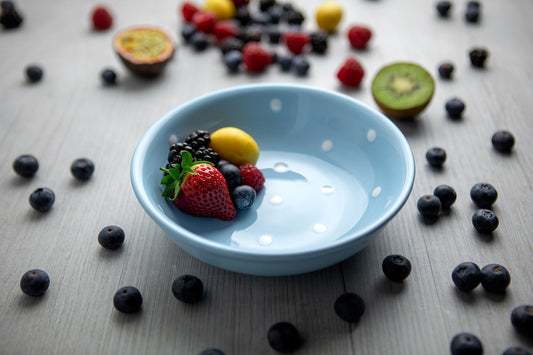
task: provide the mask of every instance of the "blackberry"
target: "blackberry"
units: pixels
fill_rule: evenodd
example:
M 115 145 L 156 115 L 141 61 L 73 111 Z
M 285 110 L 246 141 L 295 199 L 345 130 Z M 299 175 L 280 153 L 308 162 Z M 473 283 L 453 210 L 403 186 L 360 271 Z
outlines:
M 223 56 L 224 55 L 234 50 L 238 51 L 242 51 L 242 49 L 244 45 L 244 41 L 243 40 L 236 37 L 228 37 L 221 42 L 219 46 L 220 49 Z
M 21 291 L 30 296 L 38 297 L 44 295 L 49 287 L 50 283 L 50 279 L 48 275 L 45 271 L 38 269 L 34 269 L 26 272 L 22 277 L 20 281 L 20 287 Z
M 461 118 L 462 114 L 465 109 L 465 105 L 463 101 L 458 98 L 450 98 L 445 104 L 445 109 L 449 117 L 456 119 Z
M 492 292 L 505 292 L 509 285 L 511 281 L 511 277 L 509 272 L 504 266 L 497 264 L 490 264 L 485 266 L 481 269 L 482 277 L 481 283 L 485 290 Z
M 41 67 L 36 65 L 31 65 L 25 68 L 27 69 L 25 70 L 27 79 L 32 83 L 34 83 L 38 82 L 42 79 L 43 75 L 43 71 Z
M 40 212 L 45 212 L 51 209 L 55 201 L 55 193 L 50 189 L 45 187 L 43 188 L 39 188 L 32 192 L 29 198 L 29 202 L 31 206 L 36 210 Z
M 473 290 L 478 287 L 481 282 L 482 278 L 482 274 L 480 269 L 478 265 L 472 262 L 463 262 L 456 266 L 452 272 L 452 280 L 456 287 L 461 291 L 465 292 L 469 292 Z
M 267 339 L 271 347 L 275 350 L 279 352 L 286 353 L 295 351 L 302 346 L 303 340 L 297 328 L 292 324 L 288 322 L 279 322 L 272 325 L 269 329 L 267 335 Z
M 254 25 L 241 29 L 237 35 L 237 38 L 241 40 L 245 43 L 252 42 L 260 42 L 262 38 L 263 32 L 262 26 L 258 25 Z
M 469 56 L 470 60 L 472 66 L 479 68 L 483 68 L 487 59 L 489 55 L 489 51 L 483 48 L 474 48 L 469 52 Z
M 439 198 L 434 195 L 426 194 L 419 198 L 417 202 L 417 208 L 420 214 L 425 218 L 431 219 L 436 218 L 440 215 L 442 208 L 442 204 Z
M 121 312 L 126 313 L 134 313 L 139 311 L 142 305 L 143 300 L 140 291 L 136 288 L 132 286 L 126 286 L 117 290 L 113 298 L 113 304 L 116 309 Z
M 23 23 L 23 18 L 20 14 L 16 9 L 13 2 L 9 1 L 1 1 L 1 7 L 2 11 L 0 11 L 0 24 L 6 29 L 13 29 L 18 27 Z
M 205 147 L 210 141 L 210 135 L 208 131 L 202 130 L 196 130 L 191 133 L 186 137 L 185 142 L 187 144 L 193 148 L 193 149 L 197 149 L 203 147 Z
M 241 26 L 247 26 L 251 21 L 251 15 L 248 6 L 238 6 L 236 9 L 234 18 L 239 22 Z
M 441 168 L 445 161 L 447 157 L 446 152 L 443 148 L 438 147 L 434 147 L 427 150 L 426 154 L 426 158 L 429 164 L 433 167 L 437 168 Z
M 104 69 L 101 74 L 101 77 L 103 81 L 106 85 L 114 85 L 116 84 L 117 76 L 115 72 L 111 69 Z
M 13 165 L 14 170 L 19 176 L 27 178 L 33 177 L 37 171 L 39 167 L 39 162 L 34 156 L 29 154 L 25 154 L 18 157 L 14 160 Z
M 487 183 L 477 183 L 473 185 L 470 191 L 470 195 L 472 200 L 478 207 L 483 208 L 489 209 L 494 204 L 497 199 L 498 195 L 497 191 L 491 184 Z
M 202 281 L 197 277 L 193 275 L 182 275 L 177 278 L 173 281 L 171 290 L 174 296 L 179 300 L 186 303 L 193 303 L 197 302 L 201 300 L 203 296 L 204 287 Z
M 277 24 L 280 22 L 284 12 L 282 7 L 278 5 L 275 5 L 271 7 L 267 11 L 270 17 L 270 23 L 273 24 Z
M 453 4 L 449 1 L 438 1 L 436 5 L 436 7 L 438 14 L 442 17 L 448 17 L 450 9 L 451 9 L 452 5 Z
M 302 12 L 293 8 L 292 10 L 287 11 L 286 16 L 286 20 L 289 25 L 301 25 L 305 21 L 305 17 Z
M 311 48 L 312 52 L 320 54 L 324 54 L 327 50 L 328 46 L 328 36 L 326 32 L 324 31 L 315 31 L 310 34 L 310 40 Z
M 481 342 L 478 337 L 472 334 L 463 332 L 458 334 L 453 337 L 451 342 L 450 349 L 452 355 L 483 355 L 483 347 Z
M 212 163 L 216 165 L 220 159 L 218 153 L 215 152 L 212 148 L 206 147 L 201 147 L 194 152 L 194 156 L 196 160 L 207 161 Z
M 86 158 L 81 158 L 73 161 L 70 168 L 72 174 L 77 180 L 85 181 L 89 180 L 94 172 L 95 168 L 94 163 L 90 159 Z
M 524 348 L 513 346 L 514 347 L 510 347 L 505 350 L 502 355 L 532 355 L 531 353 Z
M 491 138 L 492 145 L 497 151 L 506 153 L 510 153 L 515 143 L 515 139 L 513 135 L 509 132 L 504 130 L 499 130 L 494 133 Z
M 472 219 L 472 223 L 475 229 L 480 233 L 489 234 L 496 230 L 499 224 L 499 220 L 495 213 L 488 209 L 479 209 L 473 214 Z
M 262 13 L 263 12 L 268 10 L 276 4 L 276 0 L 260 0 L 259 3 L 259 9 Z
M 451 79 L 453 71 L 454 71 L 454 66 L 452 63 L 448 62 L 444 62 L 439 65 L 438 70 L 439 76 L 443 79 Z
M 352 322 L 353 323 L 358 322 L 364 313 L 365 309 L 365 303 L 363 299 L 356 293 L 347 292 L 340 295 L 336 300 L 334 304 L 334 309 L 336 314 L 342 319 L 348 322 Z
M 434 189 L 433 194 L 434 195 L 438 197 L 441 202 L 442 208 L 448 208 L 455 203 L 457 196 L 457 194 L 454 188 L 450 186 L 446 185 L 439 185 Z
M 113 250 L 120 248 L 123 245 L 125 237 L 125 233 L 123 229 L 119 227 L 114 225 L 104 227 L 99 233 L 98 236 L 98 241 L 101 246 L 106 249 Z
M 410 261 L 406 257 L 396 254 L 385 257 L 382 263 L 382 269 L 385 275 L 389 280 L 398 282 L 402 281 L 408 277 L 411 271 L 412 267 Z

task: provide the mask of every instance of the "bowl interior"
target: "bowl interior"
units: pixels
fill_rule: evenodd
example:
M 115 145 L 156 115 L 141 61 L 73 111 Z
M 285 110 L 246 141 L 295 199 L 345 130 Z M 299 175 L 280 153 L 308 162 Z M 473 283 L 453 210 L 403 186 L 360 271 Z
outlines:
M 239 253 L 266 254 L 294 254 L 338 246 L 372 232 L 387 222 L 401 207 L 410 193 L 414 177 L 414 162 L 408 143 L 398 129 L 388 118 L 345 95 L 308 87 L 272 84 L 240 87 L 210 94 L 191 101 L 171 111 L 154 124 L 142 138 L 136 150 L 132 164 L 132 183 L 137 196 L 148 213 L 179 245 L 182 238 L 186 238 L 188 243 L 219 248 Z M 239 212 L 234 221 L 226 222 L 214 219 L 193 217 L 180 212 L 171 202 L 161 196 L 162 188 L 160 181 L 162 174 L 159 168 L 166 165 L 169 143 L 176 136 L 181 142 L 191 131 L 202 128 L 211 132 L 226 126 L 238 127 L 249 133 L 257 142 L 260 148 L 260 156 L 257 165 L 265 174 L 266 184 L 249 210 Z

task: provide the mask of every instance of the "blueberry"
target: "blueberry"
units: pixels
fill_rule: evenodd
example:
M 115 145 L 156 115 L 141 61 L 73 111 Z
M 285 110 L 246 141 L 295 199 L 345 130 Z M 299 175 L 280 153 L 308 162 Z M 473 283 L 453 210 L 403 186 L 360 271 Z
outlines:
M 0 7 L 2 11 L 10 11 L 15 10 L 15 6 L 13 2 L 9 0 L 5 0 L 0 2 Z
M 514 346 L 512 347 L 510 347 L 505 350 L 502 355 L 532 355 L 530 352 L 523 348 Z
M 391 280 L 396 282 L 402 281 L 408 277 L 411 271 L 412 267 L 410 261 L 405 257 L 401 255 L 395 254 L 387 256 L 383 261 L 382 264 L 382 269 L 386 277 Z
M 481 282 L 482 278 L 482 274 L 480 269 L 478 265 L 472 262 L 463 262 L 456 266 L 452 272 L 452 280 L 456 287 L 461 291 L 465 292 L 469 292 L 473 290 L 478 287 Z
M 278 26 L 269 26 L 268 28 L 267 26 L 266 32 L 268 39 L 271 44 L 279 44 L 281 40 L 282 35 L 281 31 Z
M 235 13 L 235 17 L 234 17 L 241 26 L 247 26 L 251 21 L 251 14 L 248 8 L 248 6 L 238 6 L 236 9 Z
M 328 46 L 328 34 L 324 31 L 314 31 L 316 32 L 312 32 L 309 36 L 310 38 L 311 50 L 312 52 L 320 54 L 324 54 L 327 50 Z
M 267 335 L 267 339 L 271 347 L 275 350 L 279 352 L 286 353 L 295 351 L 302 346 L 303 340 L 297 328 L 292 324 L 288 322 L 283 321 L 273 324 L 269 329 Z
M 100 245 L 106 249 L 114 250 L 119 248 L 123 245 L 125 238 L 125 233 L 123 229 L 118 226 L 110 225 L 105 227 L 99 232 L 98 237 L 98 241 Z
M 55 201 L 55 195 L 53 191 L 49 188 L 43 187 L 44 188 L 39 188 L 32 192 L 29 198 L 29 202 L 32 207 L 36 210 L 40 212 L 46 212 L 51 208 Z
M 210 349 L 206 349 L 202 351 L 199 355 L 225 355 L 225 353 L 218 349 L 212 348 Z
M 473 1 L 468 1 L 466 6 L 468 7 L 466 8 L 480 8 L 481 5 L 479 1 L 471 0 Z
M 515 330 L 521 334 L 530 338 L 533 337 L 533 305 L 520 305 L 513 309 L 511 316 L 511 322 Z
M 478 207 L 483 208 L 489 209 L 494 204 L 497 199 L 498 195 L 497 191 L 491 184 L 487 183 L 477 183 L 473 185 L 470 191 L 470 195 L 472 200 Z
M 504 266 L 497 264 L 490 264 L 485 266 L 481 269 L 482 277 L 481 283 L 485 290 L 492 292 L 504 292 L 508 287 L 511 281 L 511 277 L 509 272 Z
M 452 63 L 448 62 L 444 62 L 439 65 L 438 70 L 439 76 L 443 79 L 451 79 L 453 71 L 454 71 L 454 66 Z
M 231 50 L 223 56 L 223 60 L 225 65 L 230 72 L 236 72 L 238 71 L 242 61 L 242 52 L 238 50 Z
M 239 210 L 243 210 L 248 208 L 252 206 L 255 200 L 256 196 L 256 191 L 251 187 L 247 185 L 240 185 L 236 187 L 231 191 L 231 198 L 236 209 Z
M 196 51 L 204 51 L 209 45 L 209 39 L 207 35 L 205 33 L 201 32 L 195 32 L 195 33 L 191 35 L 190 42 Z
M 16 9 L 12 1 L 2 1 L 2 11 L 0 11 L 0 24 L 6 29 L 13 29 L 18 27 L 23 23 L 23 18 L 21 15 Z
M 434 196 L 438 197 L 441 202 L 442 209 L 447 208 L 448 208 L 455 203 L 457 196 L 457 194 L 454 188 L 450 186 L 446 185 L 439 185 L 434 189 L 433 194 Z
M 172 292 L 175 297 L 179 300 L 186 303 L 193 303 L 197 302 L 201 300 L 203 296 L 204 287 L 202 282 L 197 276 L 191 275 L 186 274 L 178 277 L 173 281 L 172 288 Z
M 29 81 L 33 83 L 37 82 L 41 80 L 43 76 L 43 72 L 42 68 L 36 65 L 31 65 L 26 68 L 26 75 Z
M 472 334 L 463 332 L 455 335 L 452 339 L 450 347 L 451 353 L 453 355 L 483 355 L 483 347 L 481 342 L 478 337 Z
M 465 13 L 465 20 L 470 23 L 477 23 L 479 20 L 480 15 L 480 11 L 479 8 L 473 7 L 468 7 Z
M 230 191 L 241 184 L 241 175 L 240 171 L 238 167 L 232 164 L 228 163 L 221 166 L 219 170 L 224 177 Z
M 449 1 L 438 1 L 436 5 L 436 7 L 438 14 L 442 17 L 448 17 L 450 9 L 451 9 L 452 5 L 453 4 Z
M 286 72 L 290 70 L 292 68 L 293 64 L 293 56 L 289 55 L 282 55 L 278 56 L 277 62 L 279 65 L 281 69 L 281 70 Z
M 270 23 L 273 24 L 277 24 L 280 22 L 283 15 L 283 10 L 282 6 L 276 5 L 275 5 L 271 7 L 267 11 L 270 17 Z
M 488 234 L 492 233 L 497 228 L 499 224 L 499 220 L 495 213 L 491 210 L 487 209 L 479 209 L 473 214 L 472 219 L 472 223 L 474 227 L 479 233 Z
M 340 295 L 336 300 L 334 304 L 334 309 L 336 314 L 342 319 L 348 322 L 352 322 L 353 323 L 358 322 L 364 313 L 365 309 L 365 303 L 363 299 L 356 293 L 347 292 Z
M 483 48 L 475 48 L 470 51 L 469 52 L 469 56 L 471 64 L 473 67 L 482 68 L 485 66 L 485 63 L 489 55 L 489 51 Z
M 143 300 L 140 291 L 136 288 L 132 286 L 126 286 L 117 290 L 113 298 L 113 302 L 115 309 L 121 312 L 126 313 L 133 313 L 138 312 L 141 308 Z
M 183 39 L 184 39 L 186 43 L 191 43 L 191 39 L 193 35 L 194 34 L 195 34 L 197 30 L 196 25 L 195 25 L 192 23 L 185 23 L 181 29 L 181 35 Z
M 218 163 L 216 165 L 217 169 L 221 170 L 220 169 L 221 167 L 226 164 L 230 164 L 229 162 L 223 159 L 220 159 Z
M 465 109 L 465 105 L 463 101 L 458 98 L 453 98 L 448 100 L 445 104 L 445 109 L 449 117 L 457 119 L 461 117 Z
M 104 69 L 101 74 L 101 77 L 103 81 L 106 85 L 116 85 L 117 75 L 114 70 L 110 69 Z
M 426 159 L 431 166 L 437 168 L 441 168 L 445 161 L 447 156 L 446 151 L 442 148 L 438 147 L 434 147 L 427 150 L 426 155 Z
M 310 68 L 310 64 L 306 57 L 301 55 L 298 55 L 293 58 L 293 67 L 295 71 L 295 73 L 299 76 L 306 76 Z
M 33 296 L 42 296 L 46 292 L 49 287 L 50 283 L 50 279 L 48 275 L 45 271 L 38 269 L 34 269 L 26 272 L 22 277 L 20 281 L 20 287 L 23 292 L 28 295 Z
M 20 156 L 15 159 L 12 166 L 14 170 L 19 176 L 27 178 L 33 177 L 37 171 L 39 167 L 39 162 L 34 156 L 29 154 L 25 154 Z
M 93 173 L 95 168 L 94 163 L 90 159 L 86 158 L 80 158 L 73 161 L 70 168 L 72 174 L 76 179 L 80 180 L 85 181 L 90 179 Z
M 258 12 L 256 13 L 252 13 L 250 19 L 252 24 L 254 24 L 264 26 L 270 23 L 272 23 L 272 19 L 269 13 L 267 12 Z
M 439 198 L 434 195 L 426 194 L 419 198 L 417 202 L 417 208 L 419 212 L 423 217 L 428 218 L 435 218 L 439 216 L 441 212 L 442 208 L 442 204 Z
M 513 135 L 508 131 L 502 130 L 498 130 L 492 135 L 491 140 L 493 147 L 498 151 L 506 153 L 510 153 L 515 143 L 515 139 Z

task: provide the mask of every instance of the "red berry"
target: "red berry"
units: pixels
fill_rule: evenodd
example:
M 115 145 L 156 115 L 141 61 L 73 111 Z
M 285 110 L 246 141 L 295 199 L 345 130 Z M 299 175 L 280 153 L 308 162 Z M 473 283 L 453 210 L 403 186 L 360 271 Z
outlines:
M 365 49 L 367 44 L 370 39 L 372 35 L 371 31 L 368 27 L 364 26 L 358 26 L 356 25 L 349 28 L 347 35 L 349 40 L 352 47 L 356 49 Z
M 360 84 L 364 75 L 364 69 L 358 60 L 352 57 L 347 59 L 341 67 L 337 73 L 337 77 L 341 83 L 347 86 L 355 87 L 359 87 Z
M 92 16 L 93 28 L 96 30 L 106 30 L 110 28 L 112 26 L 113 18 L 111 14 L 108 9 L 102 6 L 99 6 L 93 9 Z
M 181 9 L 181 13 L 183 17 L 183 19 L 187 22 L 191 22 L 195 13 L 199 11 L 199 8 L 195 5 L 190 2 L 187 2 L 187 1 L 182 4 Z
M 310 43 L 310 37 L 306 33 L 290 31 L 284 34 L 284 41 L 286 45 L 290 52 L 296 55 L 301 54 L 304 50 L 306 46 Z
M 213 29 L 213 33 L 216 38 L 218 43 L 222 42 L 224 39 L 237 36 L 239 29 L 237 25 L 234 22 L 230 21 L 220 21 L 215 24 Z
M 255 166 L 249 163 L 238 166 L 241 173 L 241 184 L 251 186 L 257 192 L 264 186 L 265 180 L 264 176 L 261 171 Z
M 271 53 L 265 49 L 265 47 L 260 44 L 256 42 L 250 42 L 243 46 L 242 50 L 243 56 L 242 60 L 247 70 L 251 72 L 260 72 L 264 70 L 271 64 L 272 58 Z
M 212 32 L 217 21 L 217 16 L 215 12 L 209 11 L 198 11 L 192 16 L 192 21 L 195 25 L 197 30 L 204 33 L 210 33 Z

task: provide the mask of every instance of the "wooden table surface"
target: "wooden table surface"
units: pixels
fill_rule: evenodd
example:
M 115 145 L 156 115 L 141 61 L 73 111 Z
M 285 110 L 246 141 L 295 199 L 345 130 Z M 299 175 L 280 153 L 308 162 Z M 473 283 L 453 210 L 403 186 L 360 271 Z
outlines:
M 179 33 L 182 23 L 178 13 L 179 1 L 163 0 L 155 2 L 124 0 L 108 2 L 116 20 L 110 31 L 92 32 L 88 17 L 96 2 L 61 0 L 48 1 L 22 0 L 15 2 L 25 19 L 21 28 L 0 31 L 0 197 L 0 354 L 195 354 L 214 346 L 228 354 L 274 354 L 265 337 L 271 324 L 288 320 L 298 328 L 306 341 L 298 354 L 449 354 L 450 341 L 457 332 L 471 332 L 480 338 L 487 354 L 501 354 L 509 346 L 521 346 L 533 352 L 533 340 L 518 335 L 509 322 L 512 309 L 520 304 L 533 304 L 533 237 L 531 233 L 533 157 L 531 148 L 533 100 L 532 71 L 533 40 L 533 4 L 530 0 L 482 1 L 482 19 L 477 25 L 465 22 L 466 0 L 454 1 L 449 19 L 438 18 L 433 0 L 341 1 L 345 12 L 337 34 L 331 36 L 327 55 L 308 55 L 312 68 L 304 78 L 272 67 L 261 75 L 229 74 L 221 62 L 218 48 L 197 52 L 184 45 Z M 395 121 L 410 142 L 416 160 L 416 181 L 407 204 L 367 249 L 337 265 L 308 274 L 284 277 L 257 277 L 228 272 L 198 261 L 173 244 L 144 212 L 133 193 L 129 177 L 130 160 L 137 142 L 150 125 L 172 108 L 204 93 L 248 83 L 269 82 L 298 83 L 341 92 L 376 108 L 370 92 L 372 77 L 382 65 L 403 59 L 424 65 L 436 78 L 436 92 L 427 110 L 413 121 Z M 112 37 L 119 29 L 138 24 L 155 24 L 167 30 L 178 43 L 177 53 L 161 77 L 151 81 L 137 78 L 124 68 L 111 48 Z M 468 294 L 457 291 L 450 277 L 454 266 L 465 261 L 502 264 L 510 271 L 513 281 L 505 294 L 494 295 L 479 288 Z M 490 182 L 500 193 L 494 209 L 501 223 L 491 236 L 476 233 L 470 219 L 476 208 L 469 196 L 470 187 L 479 182 Z M 441 183 L 455 187 L 459 197 L 450 212 L 431 225 L 422 223 L 416 207 L 416 200 Z M 171 293 L 172 280 L 188 272 L 203 280 L 207 293 L 201 303 L 191 305 L 178 302 Z M 346 291 L 359 293 L 366 302 L 366 310 L 359 324 L 343 322 L 332 310 L 335 299 Z M 116 312 L 111 301 L 116 290 L 130 284 L 141 290 L 144 300 L 141 313 L 130 315 Z M 349 55 L 359 59 L 367 71 L 359 90 L 341 88 L 334 74 Z M 389 282 L 381 271 L 382 258 L 395 252 L 409 257 L 414 270 L 404 283 Z M 31 268 L 41 268 L 49 274 L 52 282 L 45 296 L 37 298 L 24 295 L 19 288 L 20 277 Z M 112 252 L 99 247 L 97 233 L 110 223 L 123 227 L 127 237 L 122 249 Z M 358 23 L 369 25 L 375 33 L 366 51 L 350 49 L 345 34 L 348 26 Z M 37 213 L 28 205 L 28 195 L 42 185 L 54 189 L 57 201 L 48 213 Z M 27 153 L 37 156 L 41 166 L 32 179 L 19 178 L 11 168 L 15 157 Z M 69 171 L 72 160 L 88 156 L 96 165 L 95 175 L 85 183 L 75 181 Z M 500 128 L 513 132 L 517 140 L 512 154 L 500 154 L 491 147 L 491 134 Z M 425 159 L 426 149 L 441 145 L 449 155 L 442 171 L 431 169 Z M 448 119 L 443 106 L 450 97 L 460 97 L 467 105 L 461 120 Z M 474 47 L 486 47 L 490 53 L 485 70 L 471 67 L 467 52 Z M 295 1 L 294 5 L 306 13 L 305 31 L 315 30 L 314 11 L 322 1 Z M 26 65 L 37 63 L 45 70 L 42 82 L 28 84 L 23 73 Z M 116 69 L 120 79 L 115 87 L 104 87 L 99 74 L 106 66 Z M 445 81 L 437 76 L 437 66 L 446 59 L 456 64 L 453 80 Z

